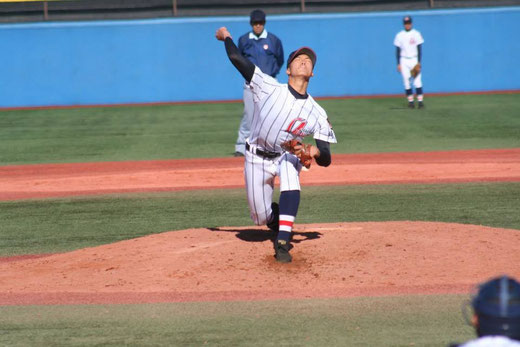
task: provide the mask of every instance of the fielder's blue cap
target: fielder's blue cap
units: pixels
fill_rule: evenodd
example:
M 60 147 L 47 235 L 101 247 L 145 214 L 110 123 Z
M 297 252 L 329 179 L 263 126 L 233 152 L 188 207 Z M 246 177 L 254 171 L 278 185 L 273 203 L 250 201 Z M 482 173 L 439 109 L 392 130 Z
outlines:
M 403 19 L 403 23 L 405 24 L 410 23 L 412 23 L 412 19 L 411 16 L 405 16 Z

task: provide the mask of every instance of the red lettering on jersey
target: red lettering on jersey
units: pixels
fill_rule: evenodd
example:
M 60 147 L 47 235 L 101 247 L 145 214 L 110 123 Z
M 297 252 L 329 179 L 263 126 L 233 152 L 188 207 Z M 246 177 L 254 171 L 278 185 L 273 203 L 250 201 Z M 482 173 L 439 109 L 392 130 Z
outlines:
M 416 42 L 414 38 L 412 37 L 410 40 L 410 45 L 414 45 Z
M 292 134 L 296 136 L 303 136 L 305 135 L 303 131 L 304 127 L 307 125 L 307 121 L 301 118 L 297 118 L 291 121 L 291 122 L 285 131 Z

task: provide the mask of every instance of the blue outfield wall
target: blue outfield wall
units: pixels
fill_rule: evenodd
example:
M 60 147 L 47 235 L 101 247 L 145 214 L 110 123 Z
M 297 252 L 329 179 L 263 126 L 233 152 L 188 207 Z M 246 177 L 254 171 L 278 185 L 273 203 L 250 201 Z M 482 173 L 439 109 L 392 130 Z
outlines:
M 235 39 L 250 29 L 247 17 L 225 17 L 115 21 L 0 24 L 0 40 L 2 47 L 0 58 L 0 107 L 15 107 L 196 101 L 242 99 L 242 78 L 228 60 L 222 42 L 216 41 L 214 34 L 218 27 L 227 26 Z M 395 12 L 289 15 L 268 16 L 267 29 L 282 38 L 286 55 L 301 45 L 312 46 L 319 56 L 309 91 L 315 97 L 396 94 L 403 93 L 401 77 L 396 68 L 394 36 L 402 27 L 402 16 L 412 14 L 415 26 L 425 37 L 423 52 L 423 79 L 425 92 L 464 92 L 520 89 L 520 7 L 489 8 Z M 284 68 L 278 78 L 283 82 L 287 81 Z

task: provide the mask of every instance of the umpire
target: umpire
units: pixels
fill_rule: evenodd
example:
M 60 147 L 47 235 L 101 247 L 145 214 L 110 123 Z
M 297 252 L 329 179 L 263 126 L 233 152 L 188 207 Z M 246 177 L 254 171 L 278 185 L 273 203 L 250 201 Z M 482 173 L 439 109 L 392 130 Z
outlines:
M 276 77 L 284 63 L 284 53 L 282 44 L 279 38 L 265 29 L 266 15 L 262 10 L 257 9 L 251 12 L 250 17 L 250 24 L 253 30 L 239 37 L 238 48 L 241 54 L 257 66 L 265 73 L 273 77 Z M 253 95 L 247 83 L 245 83 L 243 95 L 244 109 L 243 115 L 238 132 L 238 136 L 235 147 L 235 156 L 243 156 L 245 151 L 245 146 L 246 140 L 249 136 L 254 109 Z

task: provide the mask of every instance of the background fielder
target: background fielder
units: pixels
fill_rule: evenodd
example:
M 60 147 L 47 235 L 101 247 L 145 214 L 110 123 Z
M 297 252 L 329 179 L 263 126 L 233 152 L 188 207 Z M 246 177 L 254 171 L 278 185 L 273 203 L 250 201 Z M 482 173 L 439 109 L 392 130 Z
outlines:
M 396 47 L 397 64 L 397 70 L 401 73 L 408 102 L 409 108 L 414 108 L 414 98 L 410 82 L 411 77 L 412 79 L 411 70 L 419 63 L 419 69 L 421 65 L 422 47 L 424 40 L 420 32 L 412 28 L 412 19 L 409 15 L 403 18 L 404 30 L 402 30 L 395 36 L 394 43 Z M 413 79 L 413 83 L 417 95 L 418 105 L 419 108 L 424 108 L 423 97 L 422 73 L 420 69 L 418 75 Z
M 309 48 L 303 47 L 291 53 L 287 63 L 288 84 L 281 84 L 241 55 L 226 28 L 222 27 L 216 33 L 217 39 L 225 42 L 226 51 L 230 60 L 249 84 L 254 98 L 254 111 L 250 137 L 246 144 L 245 165 L 244 171 L 248 201 L 251 217 L 257 226 L 266 224 L 278 233 L 275 241 L 275 256 L 279 262 L 291 262 L 292 258 L 289 252 L 293 226 L 300 202 L 300 191 L 299 174 L 302 168 L 302 164 L 297 156 L 282 149 L 282 144 L 289 140 L 301 139 L 312 134 L 317 144 L 310 147 L 309 152 L 319 165 L 326 166 L 331 164 L 330 143 L 335 143 L 336 139 L 325 112 L 306 91 L 316 60 L 316 54 Z M 272 202 L 275 175 L 280 177 L 280 198 L 279 205 Z
M 253 30 L 243 35 L 239 38 L 238 46 L 240 53 L 267 74 L 274 77 L 278 74 L 284 62 L 284 53 L 282 43 L 278 37 L 265 29 L 266 17 L 265 13 L 261 10 L 253 10 L 250 15 L 250 23 Z M 245 152 L 245 143 L 250 133 L 251 125 L 254 109 L 253 95 L 247 83 L 244 86 L 243 97 L 244 107 L 243 116 L 239 127 L 237 140 L 235 146 L 235 156 L 243 156 Z

